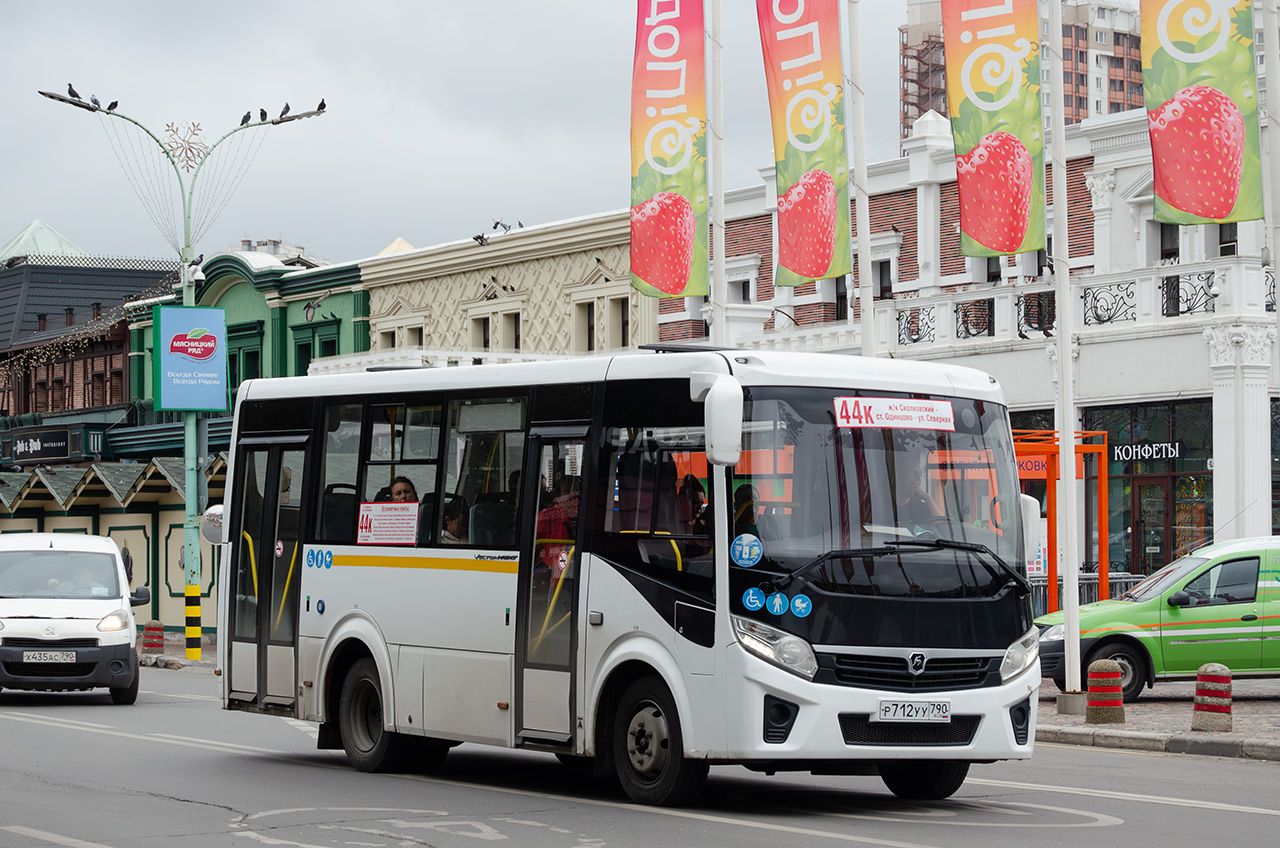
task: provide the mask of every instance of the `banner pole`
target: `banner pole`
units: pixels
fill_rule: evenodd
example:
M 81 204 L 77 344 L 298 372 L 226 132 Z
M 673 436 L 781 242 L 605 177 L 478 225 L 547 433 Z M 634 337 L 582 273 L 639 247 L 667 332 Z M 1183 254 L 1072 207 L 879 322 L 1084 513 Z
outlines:
M 1276 0 L 1262 0 L 1262 22 L 1264 61 L 1266 88 L 1267 140 L 1267 164 L 1269 168 L 1269 192 L 1264 192 L 1264 213 L 1269 216 L 1269 264 L 1274 278 L 1277 262 L 1280 258 L 1280 215 L 1275 207 L 1280 198 L 1280 47 L 1277 43 L 1278 30 Z M 1278 322 L 1280 320 L 1280 304 L 1275 309 Z
M 711 343 L 718 347 L 728 346 L 729 340 L 726 324 L 726 302 L 724 218 L 725 214 L 723 180 L 723 95 L 721 24 L 721 0 L 711 0 L 710 42 L 711 64 L 711 178 L 713 187 L 712 202 L 712 275 L 710 291 L 711 320 Z
M 1046 41 L 1050 64 L 1047 86 L 1050 92 L 1049 112 L 1052 150 L 1053 228 L 1053 251 L 1052 262 L 1056 296 L 1055 321 L 1058 392 L 1055 412 L 1058 438 L 1059 482 L 1058 539 L 1062 550 L 1063 606 L 1065 621 L 1065 674 L 1068 694 L 1080 693 L 1081 670 L 1079 619 L 1079 540 L 1077 532 L 1077 494 L 1075 454 L 1075 426 L 1076 408 L 1074 400 L 1073 317 L 1070 287 L 1065 136 L 1065 112 L 1062 96 L 1062 23 L 1061 0 L 1049 0 L 1049 31 Z
M 849 54 L 846 73 L 846 87 L 849 118 L 851 129 L 849 134 L 850 156 L 853 161 L 853 179 L 856 191 L 855 210 L 857 240 L 855 249 L 859 282 L 857 295 L 860 317 L 860 343 L 862 355 L 874 357 L 876 353 L 874 329 L 874 300 L 872 274 L 869 199 L 866 155 L 865 94 L 863 89 L 859 29 L 859 0 L 848 0 L 846 14 Z M 848 323 L 853 324 L 853 310 L 850 304 L 847 317 Z M 847 298 L 852 298 L 852 284 L 846 287 Z

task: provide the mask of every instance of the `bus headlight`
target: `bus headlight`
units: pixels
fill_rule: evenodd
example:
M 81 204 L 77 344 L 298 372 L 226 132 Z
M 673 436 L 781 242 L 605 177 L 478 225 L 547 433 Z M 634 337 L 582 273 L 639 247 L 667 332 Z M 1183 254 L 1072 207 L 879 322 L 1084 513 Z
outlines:
M 1040 635 L 1038 628 L 1034 627 L 1007 649 L 1003 659 L 1000 671 L 1002 680 L 1007 680 L 1019 674 L 1028 668 L 1038 657 Z
M 97 625 L 97 629 L 101 631 L 119 631 L 128 628 L 130 624 L 129 619 L 129 611 L 121 609 L 111 613 L 104 617 Z
M 817 670 L 817 660 L 808 642 L 792 634 L 750 619 L 732 616 L 735 637 L 750 652 L 767 661 L 808 680 L 812 680 Z

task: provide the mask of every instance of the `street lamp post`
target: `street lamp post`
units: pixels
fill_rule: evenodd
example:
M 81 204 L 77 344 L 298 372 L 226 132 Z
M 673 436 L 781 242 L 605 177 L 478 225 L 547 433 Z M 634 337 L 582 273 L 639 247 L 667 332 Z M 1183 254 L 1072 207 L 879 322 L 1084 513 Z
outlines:
M 72 106 L 128 122 L 154 141 L 173 170 L 182 204 L 182 229 L 179 272 L 183 306 L 195 306 L 193 210 L 196 183 L 203 167 L 215 149 L 230 137 L 241 132 L 295 121 L 323 114 L 323 108 L 287 115 L 287 109 L 276 119 L 267 119 L 265 111 L 259 112 L 263 120 L 251 121 L 251 113 L 247 113 L 240 125 L 225 133 L 210 146 L 198 141 L 199 127 L 193 124 L 189 132 L 182 134 L 169 124 L 167 144 L 139 121 L 116 110 L 115 103 L 104 109 L 95 102 L 88 103 L 78 98 L 40 90 L 42 96 Z M 200 574 L 199 495 L 197 428 L 196 411 L 183 411 L 184 437 L 184 485 L 185 515 L 183 530 L 183 554 L 186 606 L 185 638 L 187 658 L 201 660 Z M 190 173 L 190 182 L 184 181 L 184 170 Z M 69 94 L 75 94 L 69 85 Z

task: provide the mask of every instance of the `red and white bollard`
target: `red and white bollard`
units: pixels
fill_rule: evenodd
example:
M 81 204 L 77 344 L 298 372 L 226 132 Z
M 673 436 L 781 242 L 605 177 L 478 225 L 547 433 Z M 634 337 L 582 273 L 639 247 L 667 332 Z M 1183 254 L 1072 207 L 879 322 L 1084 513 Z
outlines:
M 164 653 L 164 630 L 161 621 L 152 620 L 147 622 L 144 626 L 142 647 L 143 653 Z
M 1191 727 L 1192 731 L 1232 732 L 1232 678 L 1230 669 L 1224 665 L 1216 663 L 1207 663 L 1198 670 Z
M 1088 698 L 1085 716 L 1085 723 L 1090 724 L 1117 723 L 1121 724 L 1125 723 L 1125 714 L 1121 682 L 1122 670 L 1119 664 L 1112 660 L 1097 660 L 1088 666 Z

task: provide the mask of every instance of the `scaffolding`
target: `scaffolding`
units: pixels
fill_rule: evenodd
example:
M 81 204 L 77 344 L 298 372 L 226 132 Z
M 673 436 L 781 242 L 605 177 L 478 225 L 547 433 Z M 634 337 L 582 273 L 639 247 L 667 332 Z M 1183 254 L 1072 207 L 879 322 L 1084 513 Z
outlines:
M 900 27 L 900 32 L 901 115 L 900 139 L 904 140 L 910 137 L 913 124 L 919 117 L 932 110 L 945 117 L 949 115 L 947 101 L 943 37 L 940 31 L 927 31 L 918 35 L 918 40 L 912 42 L 908 27 Z

